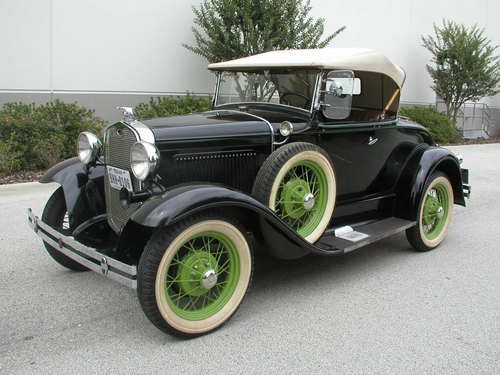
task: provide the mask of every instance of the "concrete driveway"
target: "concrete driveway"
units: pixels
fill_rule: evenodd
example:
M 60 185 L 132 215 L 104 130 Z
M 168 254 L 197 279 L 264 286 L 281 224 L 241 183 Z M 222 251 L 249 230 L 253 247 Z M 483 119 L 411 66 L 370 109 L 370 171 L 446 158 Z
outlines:
M 464 156 L 464 165 L 471 169 L 472 199 L 466 209 L 456 206 L 454 219 L 447 239 L 441 247 L 429 253 L 414 253 L 402 234 L 338 258 L 309 257 L 296 262 L 286 263 L 262 257 L 257 260 L 253 288 L 238 312 L 229 323 L 215 333 L 189 341 L 181 341 L 160 333 L 143 315 L 134 292 L 93 273 L 74 273 L 61 268 L 45 253 L 41 242 L 27 227 L 25 209 L 32 206 L 39 214 L 54 186 L 27 184 L 0 187 L 0 240 L 2 256 L 0 264 L 0 373 L 260 373 L 500 373 L 500 144 L 452 147 Z

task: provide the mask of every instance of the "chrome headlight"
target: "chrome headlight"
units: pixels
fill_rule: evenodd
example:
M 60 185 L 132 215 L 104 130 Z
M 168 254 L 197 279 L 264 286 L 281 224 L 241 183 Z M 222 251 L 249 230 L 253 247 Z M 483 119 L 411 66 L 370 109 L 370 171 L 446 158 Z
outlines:
M 141 141 L 137 142 L 132 146 L 131 151 L 130 159 L 132 171 L 135 177 L 141 181 L 145 180 L 152 174 L 156 171 L 159 164 L 160 155 L 158 150 L 155 145 L 148 142 Z
M 99 155 L 101 148 L 101 143 L 97 136 L 89 132 L 83 132 L 78 135 L 77 141 L 77 153 L 78 157 L 83 164 L 89 164 L 96 161 Z

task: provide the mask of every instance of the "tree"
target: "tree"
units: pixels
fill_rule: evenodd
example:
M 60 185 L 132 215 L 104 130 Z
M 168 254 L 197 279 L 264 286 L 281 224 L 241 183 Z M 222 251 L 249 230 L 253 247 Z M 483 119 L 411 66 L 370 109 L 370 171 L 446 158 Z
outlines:
M 184 44 L 186 48 L 206 58 L 210 63 L 228 60 L 277 49 L 312 48 L 322 48 L 328 45 L 346 26 L 342 27 L 323 39 L 325 19 L 321 18 L 315 19 L 309 15 L 311 9 L 310 0 L 304 2 L 300 0 L 203 0 L 199 8 L 193 7 L 195 17 L 194 22 L 197 27 L 193 27 L 196 45 L 192 46 Z
M 492 96 L 499 92 L 498 87 L 500 80 L 500 68 L 499 57 L 494 55 L 497 46 L 493 46 L 484 34 L 484 30 L 479 28 L 475 25 L 469 28 L 463 25 L 450 21 L 443 20 L 442 28 L 434 25 L 435 36 L 422 37 L 423 45 L 433 54 L 432 61 L 435 66 L 427 65 L 427 69 L 433 80 L 433 89 L 440 98 L 445 102 L 447 114 L 455 120 L 461 106 L 468 101 L 477 101 L 486 96 Z

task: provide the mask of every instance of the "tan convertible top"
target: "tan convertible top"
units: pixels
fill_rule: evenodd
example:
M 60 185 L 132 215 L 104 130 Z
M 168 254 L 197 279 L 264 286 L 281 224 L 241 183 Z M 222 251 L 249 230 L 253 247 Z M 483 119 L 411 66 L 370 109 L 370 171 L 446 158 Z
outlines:
M 217 71 L 222 70 L 244 70 L 274 68 L 285 68 L 289 67 L 296 68 L 343 69 L 383 73 L 393 79 L 398 86 L 402 88 L 405 78 L 405 73 L 400 67 L 394 64 L 385 56 L 371 49 L 357 48 L 326 48 L 322 49 L 284 50 L 268 52 L 224 62 L 209 64 L 208 69 Z

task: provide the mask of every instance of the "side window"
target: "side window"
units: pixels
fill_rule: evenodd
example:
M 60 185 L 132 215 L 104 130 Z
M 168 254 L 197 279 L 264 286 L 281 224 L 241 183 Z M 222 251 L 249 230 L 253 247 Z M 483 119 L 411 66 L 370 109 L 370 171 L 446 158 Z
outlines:
M 355 78 L 353 71 L 347 70 L 336 70 L 328 73 L 325 84 L 325 88 L 323 98 L 323 115 L 329 119 L 345 119 L 349 117 L 351 113 L 352 99 L 352 95 L 360 95 L 361 91 L 361 82 L 359 78 Z

